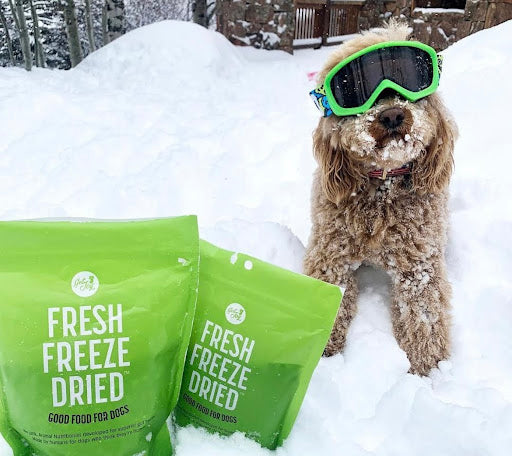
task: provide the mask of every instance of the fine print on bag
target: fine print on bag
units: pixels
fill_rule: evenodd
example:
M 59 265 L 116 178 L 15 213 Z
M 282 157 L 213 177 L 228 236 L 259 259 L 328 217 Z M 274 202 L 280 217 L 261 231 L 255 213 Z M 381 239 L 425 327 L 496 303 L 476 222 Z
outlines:
M 201 240 L 201 259 L 199 293 L 193 330 L 188 352 L 180 397 L 175 413 L 177 423 L 182 426 L 192 424 L 225 435 L 240 431 L 264 446 L 273 449 L 280 445 L 290 432 L 299 410 L 313 371 L 319 360 L 329 337 L 342 297 L 340 288 L 315 279 L 288 271 L 248 256 L 227 251 Z
M 0 432 L 11 446 L 15 456 L 93 456 L 170 455 L 172 451 L 166 421 L 176 404 L 181 382 L 184 360 L 193 320 L 198 284 L 198 236 L 196 216 L 144 221 L 118 222 L 0 222 Z

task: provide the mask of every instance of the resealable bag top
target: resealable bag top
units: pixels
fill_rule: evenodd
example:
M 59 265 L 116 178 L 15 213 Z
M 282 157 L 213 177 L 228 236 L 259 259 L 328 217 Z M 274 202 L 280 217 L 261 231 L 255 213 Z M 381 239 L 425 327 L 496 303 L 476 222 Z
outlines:
M 186 362 L 180 397 L 175 412 L 176 422 L 183 426 L 193 424 L 226 435 L 239 431 L 266 447 L 273 449 L 280 445 L 290 432 L 300 407 L 312 374 L 328 340 L 342 297 L 340 288 L 309 277 L 288 271 L 248 256 L 226 251 L 201 240 L 200 244 L 201 258 L 199 293 L 195 319 Z
M 197 294 L 198 268 L 198 235 L 196 217 L 191 216 L 155 220 L 119 222 L 0 222 L 0 432 L 12 448 L 15 456 L 131 456 L 136 454 L 169 456 L 172 452 L 166 421 L 178 398 L 186 350 L 191 330 Z

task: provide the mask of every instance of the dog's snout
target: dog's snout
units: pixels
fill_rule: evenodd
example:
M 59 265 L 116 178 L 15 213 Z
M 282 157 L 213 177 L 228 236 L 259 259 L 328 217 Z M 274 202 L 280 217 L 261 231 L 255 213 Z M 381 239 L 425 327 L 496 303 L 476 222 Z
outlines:
M 399 127 L 403 122 L 405 118 L 405 113 L 402 108 L 397 107 L 393 107 L 384 110 L 379 114 L 378 118 L 380 123 L 385 127 L 389 129 L 394 129 Z

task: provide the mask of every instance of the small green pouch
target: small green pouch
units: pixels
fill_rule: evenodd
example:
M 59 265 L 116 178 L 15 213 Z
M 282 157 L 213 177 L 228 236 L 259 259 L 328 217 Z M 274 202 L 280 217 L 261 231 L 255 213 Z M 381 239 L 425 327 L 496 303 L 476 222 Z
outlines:
M 196 216 L 124 222 L 0 222 L 0 431 L 13 450 L 15 456 L 130 456 L 134 455 L 169 456 L 172 452 L 166 420 L 177 402 L 197 296 L 198 272 L 198 234 Z
M 175 414 L 177 424 L 184 426 L 191 424 L 225 435 L 240 431 L 269 449 L 276 449 L 289 434 L 299 410 L 312 374 L 328 340 L 342 297 L 340 288 L 272 265 L 246 255 L 230 252 L 200 241 L 201 260 L 199 293 L 195 319 L 187 357 L 181 392 Z

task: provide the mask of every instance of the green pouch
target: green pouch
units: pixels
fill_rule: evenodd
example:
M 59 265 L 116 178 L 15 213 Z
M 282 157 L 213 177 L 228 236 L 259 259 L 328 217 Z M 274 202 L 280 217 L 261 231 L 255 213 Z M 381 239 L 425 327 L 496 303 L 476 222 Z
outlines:
M 223 250 L 200 240 L 201 261 L 199 294 L 195 320 L 188 352 L 180 396 L 175 414 L 177 424 L 184 426 L 192 424 L 226 435 L 239 431 L 268 448 L 275 449 L 290 434 L 311 377 L 329 337 L 342 297 L 340 288 L 272 265 L 248 256 Z
M 169 456 L 172 452 L 166 420 L 177 402 L 196 302 L 198 278 L 198 237 L 196 216 L 143 221 L 107 222 L 0 222 L 0 431 L 13 450 L 15 456 L 130 456 L 134 455 Z

